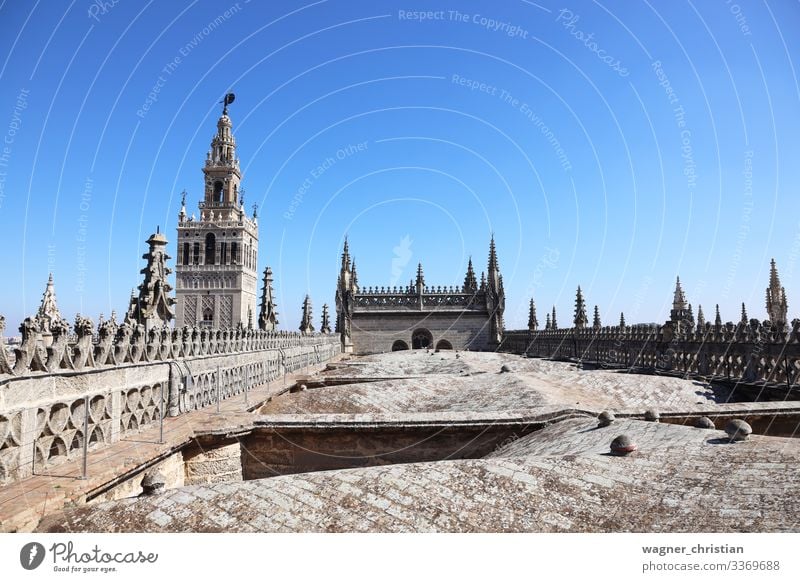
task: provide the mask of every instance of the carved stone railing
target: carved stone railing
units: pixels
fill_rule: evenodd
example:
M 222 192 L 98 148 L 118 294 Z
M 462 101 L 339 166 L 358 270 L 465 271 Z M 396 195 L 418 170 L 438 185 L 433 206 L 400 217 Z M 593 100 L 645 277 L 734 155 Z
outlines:
M 15 351 L 13 364 L 8 358 L 5 349 L 0 351 L 0 375 L 25 376 L 41 372 L 74 371 L 133 363 L 165 361 L 198 356 L 277 349 L 337 342 L 338 336 L 306 335 L 295 332 L 271 332 L 247 329 L 204 329 L 195 327 L 150 329 L 147 333 L 143 325 L 118 324 L 111 320 L 102 322 L 94 335 L 91 319 L 78 316 L 74 327 L 75 339 L 71 340 L 69 326 L 64 320 L 57 321 L 51 326 L 52 344 L 46 347 L 41 345 L 35 321 L 28 317 L 21 325 L 22 343 Z M 0 328 L 0 344 L 5 344 Z
M 301 369 L 322 364 L 341 353 L 340 336 L 328 334 L 273 333 L 249 330 L 182 330 L 158 329 L 145 333 L 141 326 L 102 324 L 94 342 L 90 320 L 78 317 L 75 328 L 77 341 L 70 345 L 67 325 L 62 321 L 51 327 L 54 342 L 45 348 L 38 345 L 29 320 L 24 326 L 26 335 L 12 368 L 3 351 L 0 355 L 0 484 L 23 478 L 84 454 L 84 446 L 93 449 L 117 442 L 160 422 L 162 416 L 177 416 L 233 398 L 241 399 L 243 407 L 247 407 L 249 390 Z
M 645 371 L 658 371 L 711 379 L 723 379 L 750 384 L 780 385 L 794 391 L 800 372 L 800 320 L 794 320 L 788 329 L 778 329 L 765 322 L 751 321 L 748 325 L 728 323 L 718 326 L 707 324 L 701 328 L 686 328 L 678 332 L 671 325 L 653 326 L 606 327 L 596 330 L 592 329 L 522 330 L 505 332 L 499 350 L 513 353 Z
M 447 290 L 441 291 L 436 288 L 426 288 L 422 296 L 414 291 L 408 292 L 387 292 L 383 288 L 377 289 L 368 288 L 367 291 L 360 291 L 354 297 L 355 309 L 375 310 L 385 309 L 389 310 L 404 309 L 417 310 L 429 308 L 451 308 L 480 310 L 486 308 L 485 299 L 485 293 L 480 292 L 474 293 L 464 293 L 459 291 Z

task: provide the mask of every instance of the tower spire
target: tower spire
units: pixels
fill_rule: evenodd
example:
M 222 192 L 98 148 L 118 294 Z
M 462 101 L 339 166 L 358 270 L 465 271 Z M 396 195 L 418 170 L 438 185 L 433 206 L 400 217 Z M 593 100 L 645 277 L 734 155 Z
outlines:
M 322 312 L 321 328 L 320 330 L 322 334 L 330 334 L 331 332 L 328 303 L 324 304 L 323 303 Z
M 261 331 L 275 331 L 279 322 L 277 318 L 278 313 L 274 302 L 273 289 L 273 273 L 268 265 L 264 270 L 261 302 L 258 320 L 258 326 Z
M 309 295 L 306 295 L 303 304 L 303 313 L 299 329 L 304 334 L 314 333 L 315 329 L 313 325 L 312 306 L 311 300 Z
M 423 270 L 421 262 L 418 265 L 416 281 L 417 293 L 423 293 L 425 284 Z
M 558 329 L 556 315 L 556 309 L 554 305 L 552 308 L 552 316 L 551 325 L 554 330 Z
M 539 325 L 537 318 L 535 304 L 533 298 L 530 299 L 529 314 L 528 325 L 528 329 L 532 331 L 537 330 Z
M 575 329 L 584 329 L 588 322 L 584 300 L 580 286 L 578 286 L 576 295 L 574 319 L 573 321 Z
M 771 261 L 770 272 L 769 286 L 766 290 L 766 308 L 770 322 L 775 326 L 782 329 L 786 326 L 788 307 L 786 300 L 785 289 L 781 286 L 774 257 Z
M 470 256 L 468 263 L 468 267 L 464 282 L 464 293 L 473 293 L 478 290 L 478 285 L 474 270 L 472 261 Z
M 596 331 L 600 330 L 602 326 L 600 316 L 599 309 L 597 305 L 594 306 L 593 329 Z

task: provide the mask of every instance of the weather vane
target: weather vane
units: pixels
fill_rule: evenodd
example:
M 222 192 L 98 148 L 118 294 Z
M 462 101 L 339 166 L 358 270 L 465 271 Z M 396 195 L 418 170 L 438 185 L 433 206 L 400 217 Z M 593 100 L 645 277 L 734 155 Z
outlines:
M 223 105 L 223 115 L 227 115 L 227 109 L 228 105 L 234 102 L 235 98 L 235 94 L 233 93 L 227 93 L 224 98 L 220 103 L 224 104 Z

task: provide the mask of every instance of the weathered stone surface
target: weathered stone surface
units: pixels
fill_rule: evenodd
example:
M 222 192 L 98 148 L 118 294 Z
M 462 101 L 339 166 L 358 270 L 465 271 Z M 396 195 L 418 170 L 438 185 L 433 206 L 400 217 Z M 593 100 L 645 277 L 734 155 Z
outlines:
M 747 440 L 752 432 L 751 426 L 743 420 L 739 419 L 732 419 L 726 424 L 725 431 L 731 441 L 738 441 Z
M 261 480 L 174 489 L 156 498 L 141 498 L 74 510 L 42 523 L 41 531 L 369 531 L 402 532 L 538 531 L 545 532 L 587 531 L 716 532 L 796 531 L 799 516 L 795 500 L 800 491 L 800 478 L 796 469 L 800 446 L 796 440 L 756 436 L 733 447 L 719 446 L 703 432 L 687 427 L 621 419 L 612 428 L 596 429 L 594 419 L 562 421 L 515 441 L 483 459 L 407 464 L 293 475 Z M 639 444 L 639 451 L 623 461 L 607 454 L 609 437 L 623 431 Z

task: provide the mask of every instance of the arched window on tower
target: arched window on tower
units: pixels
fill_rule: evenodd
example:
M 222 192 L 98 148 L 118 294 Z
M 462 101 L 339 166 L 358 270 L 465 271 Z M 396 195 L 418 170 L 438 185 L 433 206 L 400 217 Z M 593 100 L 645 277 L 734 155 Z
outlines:
M 193 263 L 194 265 L 198 265 L 200 260 L 200 245 L 197 241 L 193 245 Z
M 183 245 L 183 256 L 182 260 L 184 265 L 189 265 L 191 261 L 190 256 L 190 245 L 188 242 L 184 242 Z
M 233 264 L 237 264 L 238 256 L 238 246 L 237 242 L 232 242 L 231 245 L 231 263 Z
M 221 203 L 223 195 L 223 182 L 219 180 L 214 182 L 213 193 L 213 203 Z
M 215 235 L 212 233 L 207 233 L 205 240 L 205 265 L 215 265 L 215 260 L 216 244 Z
M 227 256 L 227 243 L 223 241 L 220 245 L 220 264 L 227 264 L 228 259 Z

